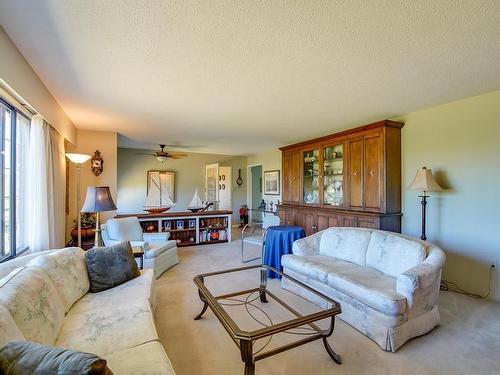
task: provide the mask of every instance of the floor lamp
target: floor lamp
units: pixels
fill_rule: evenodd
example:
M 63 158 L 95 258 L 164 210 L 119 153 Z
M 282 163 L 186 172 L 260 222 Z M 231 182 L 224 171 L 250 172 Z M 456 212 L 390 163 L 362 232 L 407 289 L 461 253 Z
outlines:
M 87 193 L 86 198 L 81 211 L 85 213 L 96 213 L 96 222 L 95 243 L 95 247 L 100 247 L 104 246 L 101 234 L 100 212 L 117 210 L 117 208 L 113 200 L 110 192 L 109 187 L 105 186 L 97 187 L 87 187 Z
M 421 198 L 422 212 L 422 230 L 421 239 L 425 241 L 427 239 L 426 234 L 426 212 L 427 198 L 430 196 L 425 193 L 431 191 L 439 191 L 443 190 L 441 186 L 437 183 L 432 174 L 432 170 L 422 166 L 422 169 L 419 169 L 414 179 L 408 188 L 410 190 L 418 190 L 424 192 L 419 197 Z
M 82 244 L 81 241 L 81 223 L 80 200 L 80 189 L 81 169 L 81 165 L 90 159 L 91 157 L 90 155 L 74 153 L 66 153 L 65 155 L 69 160 L 75 164 L 76 170 L 76 177 L 77 181 L 76 184 L 77 188 L 76 199 L 77 221 L 77 230 L 78 244 L 77 246 L 81 248 Z

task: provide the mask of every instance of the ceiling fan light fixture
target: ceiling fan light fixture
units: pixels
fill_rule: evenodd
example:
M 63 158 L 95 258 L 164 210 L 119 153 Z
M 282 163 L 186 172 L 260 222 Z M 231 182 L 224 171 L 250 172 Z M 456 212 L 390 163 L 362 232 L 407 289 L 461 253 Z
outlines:
M 160 155 L 156 157 L 158 161 L 162 163 L 166 162 L 168 158 L 167 156 Z

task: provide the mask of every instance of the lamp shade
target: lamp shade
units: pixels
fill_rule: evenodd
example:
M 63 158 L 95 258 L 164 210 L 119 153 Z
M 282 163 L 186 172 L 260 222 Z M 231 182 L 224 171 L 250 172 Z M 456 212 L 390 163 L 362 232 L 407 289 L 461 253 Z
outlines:
M 113 200 L 108 186 L 103 187 L 87 187 L 87 194 L 81 212 L 86 213 L 90 213 L 116 210 L 117 208 Z
M 82 164 L 89 160 L 91 157 L 90 155 L 74 153 L 66 153 L 65 156 L 72 162 L 78 164 Z
M 418 170 L 416 175 L 414 179 L 408 188 L 408 189 L 412 190 L 429 191 L 438 191 L 443 190 L 441 186 L 435 180 L 431 169 L 427 169 L 426 167 L 422 167 L 422 168 Z

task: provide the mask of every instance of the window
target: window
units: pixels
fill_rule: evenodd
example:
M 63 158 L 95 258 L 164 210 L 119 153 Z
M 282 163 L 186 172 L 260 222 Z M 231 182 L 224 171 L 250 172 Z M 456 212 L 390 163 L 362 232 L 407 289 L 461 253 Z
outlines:
M 0 211 L 1 215 L 0 226 L 0 259 L 13 257 L 28 248 L 27 228 L 27 208 L 25 202 L 28 154 L 30 122 L 28 118 L 18 111 L 7 102 L 0 98 L 0 131 L 1 135 L 0 144 L 1 155 L 0 160 Z

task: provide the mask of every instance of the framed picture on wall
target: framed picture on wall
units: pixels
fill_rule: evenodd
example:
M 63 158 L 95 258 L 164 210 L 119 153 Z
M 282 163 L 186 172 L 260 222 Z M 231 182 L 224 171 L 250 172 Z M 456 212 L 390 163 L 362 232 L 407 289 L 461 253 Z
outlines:
M 272 170 L 270 171 L 264 171 L 264 194 L 269 195 L 280 195 L 280 171 L 278 170 Z
M 152 170 L 148 170 L 147 173 L 147 195 L 149 195 L 151 189 L 157 191 L 156 196 L 160 196 L 164 194 L 168 194 L 169 198 L 175 203 L 175 172 L 168 171 Z

